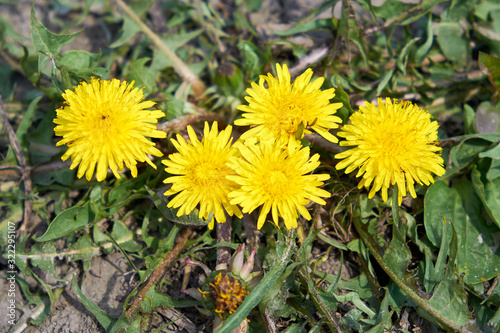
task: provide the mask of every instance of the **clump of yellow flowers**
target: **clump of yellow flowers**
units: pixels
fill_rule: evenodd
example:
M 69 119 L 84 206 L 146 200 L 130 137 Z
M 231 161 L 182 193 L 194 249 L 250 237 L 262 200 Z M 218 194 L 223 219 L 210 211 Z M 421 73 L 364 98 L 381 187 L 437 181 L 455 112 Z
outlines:
M 170 175 L 163 182 L 173 184 L 165 195 L 177 195 L 167 203 L 169 207 L 178 208 L 177 215 L 189 214 L 199 206 L 199 217 L 205 219 L 213 212 L 215 222 L 222 223 L 226 221 L 226 215 L 242 217 L 242 213 L 250 213 L 259 208 L 257 227 L 261 229 L 269 213 L 277 227 L 281 216 L 287 229 L 296 228 L 299 215 L 308 220 L 312 218 L 306 207 L 312 202 L 323 205 L 330 194 L 322 188 L 330 175 L 313 173 L 320 164 L 318 153 L 310 157 L 310 149 L 301 145 L 300 139 L 312 130 L 333 143 L 339 140 L 328 130 L 337 128 L 342 119 L 334 115 L 343 103 L 330 103 L 335 94 L 335 88 L 321 90 L 324 79 L 320 78 L 311 82 L 312 70 L 308 69 L 292 82 L 287 66 L 276 64 L 277 78 L 269 74 L 261 76 L 259 82 L 248 89 L 247 105 L 237 107 L 244 112 L 241 119 L 235 121 L 236 125 L 251 126 L 236 143 L 232 143 L 232 127 L 219 131 L 217 121 L 210 125 L 206 122 L 201 142 L 192 128 L 188 126 L 188 141 L 179 135 L 170 141 L 178 151 L 162 161 Z M 67 105 L 57 110 L 55 134 L 64 138 L 57 143 L 69 147 L 62 159 L 72 158 L 71 170 L 79 165 L 77 177 L 85 176 L 90 180 L 95 170 L 98 182 L 105 179 L 109 167 L 117 178 L 125 163 L 133 177 L 137 176 L 136 162 L 146 162 L 156 168 L 147 155 L 163 156 L 148 138 L 164 138 L 166 134 L 156 129 L 156 123 L 164 112 L 147 110 L 155 104 L 144 100 L 142 91 L 125 82 L 92 79 L 91 84 L 84 82 L 73 91 L 67 90 L 63 95 Z M 354 147 L 335 156 L 340 161 L 336 167 L 349 173 L 359 168 L 356 177 L 362 177 L 358 187 L 370 189 L 369 198 L 381 191 L 383 201 L 387 201 L 387 191 L 391 185 L 397 184 L 399 189 L 399 204 L 407 193 L 416 198 L 414 183 L 430 185 L 433 181 L 432 174 L 444 175 L 443 161 L 439 154 L 441 150 L 436 144 L 438 124 L 432 120 L 429 113 L 408 102 L 378 99 L 378 106 L 368 102 L 350 117 L 350 123 L 342 127 L 337 136 L 345 139 L 339 145 Z M 213 219 L 208 228 L 214 228 Z

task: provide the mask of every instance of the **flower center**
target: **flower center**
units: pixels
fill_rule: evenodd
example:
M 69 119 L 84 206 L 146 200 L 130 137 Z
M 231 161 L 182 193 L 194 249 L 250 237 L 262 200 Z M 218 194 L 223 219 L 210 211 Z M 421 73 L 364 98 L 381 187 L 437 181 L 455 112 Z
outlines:
M 226 170 L 222 167 L 213 163 L 207 162 L 203 162 L 192 166 L 191 171 L 192 174 L 197 186 L 205 187 L 206 186 L 214 186 L 218 184 L 226 178 L 222 177 L 227 174 Z
M 234 313 L 244 300 L 249 291 L 247 291 L 240 281 L 233 276 L 219 273 L 216 277 L 214 282 L 210 283 L 211 289 L 210 295 L 214 303 L 215 308 L 215 312 L 220 314 L 226 313 L 230 314 Z
M 281 132 L 284 131 L 289 135 L 293 135 L 297 132 L 298 126 L 303 120 L 303 108 L 299 106 L 293 102 L 285 102 L 277 108 L 276 117 L 272 124 L 271 124 L 275 131 Z
M 406 163 L 409 158 L 409 153 L 415 138 L 413 135 L 406 130 L 401 130 L 401 128 L 405 129 L 401 124 L 393 123 L 391 127 L 387 126 L 382 126 L 379 130 L 375 132 L 370 141 L 371 141 L 373 150 L 373 157 L 379 157 L 381 165 L 384 169 L 395 170 L 399 170 L 399 166 Z
M 120 127 L 116 125 L 117 118 L 113 115 L 117 112 L 112 111 L 114 106 L 116 109 L 116 105 L 110 105 L 110 101 L 104 103 L 97 107 L 92 120 L 90 124 L 90 130 L 93 134 L 92 135 L 101 139 L 101 144 L 108 143 L 110 138 L 118 136 L 120 133 Z
M 271 170 L 263 173 L 262 181 L 261 183 L 264 190 L 269 196 L 274 198 L 282 196 L 289 187 L 288 185 L 289 181 L 288 177 L 280 170 Z

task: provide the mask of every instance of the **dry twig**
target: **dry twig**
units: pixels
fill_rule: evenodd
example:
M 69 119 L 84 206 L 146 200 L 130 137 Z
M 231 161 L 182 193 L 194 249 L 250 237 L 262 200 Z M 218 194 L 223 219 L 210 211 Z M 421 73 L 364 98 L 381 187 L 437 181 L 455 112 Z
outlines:
M 198 97 L 204 94 L 206 88 L 203 82 L 191 70 L 184 62 L 184 61 L 175 54 L 175 52 L 168 47 L 159 36 L 150 29 L 134 12 L 129 6 L 127 6 L 123 0 L 115 0 L 119 7 L 133 20 L 139 25 L 141 29 L 152 41 L 165 56 L 173 63 L 173 67 L 180 77 L 190 84 L 193 90 L 194 96 Z
M 141 303 L 150 288 L 162 278 L 166 271 L 174 262 L 182 250 L 184 246 L 189 239 L 193 231 L 192 227 L 188 227 L 183 230 L 181 236 L 177 240 L 176 244 L 172 250 L 168 252 L 164 259 L 152 273 L 144 286 L 137 294 L 132 304 L 125 312 L 127 318 L 130 318 Z
M 33 189 L 30 174 L 31 169 L 27 162 L 26 158 L 17 138 L 16 134 L 10 123 L 4 107 L 3 101 L 0 95 L 0 112 L 2 120 L 6 129 L 8 133 L 10 143 L 13 150 L 18 161 L 22 176 L 21 179 L 23 181 L 24 185 L 25 194 L 26 198 L 24 200 L 24 208 L 23 223 L 19 229 L 21 233 L 26 230 L 28 222 L 31 217 L 33 209 L 33 201 L 32 197 L 33 193 Z

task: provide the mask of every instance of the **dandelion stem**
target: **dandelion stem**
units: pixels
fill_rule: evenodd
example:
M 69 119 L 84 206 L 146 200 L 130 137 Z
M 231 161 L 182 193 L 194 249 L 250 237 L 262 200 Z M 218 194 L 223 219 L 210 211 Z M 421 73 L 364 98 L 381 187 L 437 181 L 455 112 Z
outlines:
M 161 39 L 158 35 L 151 30 L 122 0 L 115 0 L 116 2 L 123 11 L 140 26 L 142 31 L 147 35 L 158 48 L 173 64 L 173 69 L 185 80 L 190 83 L 193 90 L 194 96 L 201 96 L 204 92 L 206 88 L 204 84 L 191 70 L 183 61 L 183 60 L 176 55 L 174 51 L 169 48 Z

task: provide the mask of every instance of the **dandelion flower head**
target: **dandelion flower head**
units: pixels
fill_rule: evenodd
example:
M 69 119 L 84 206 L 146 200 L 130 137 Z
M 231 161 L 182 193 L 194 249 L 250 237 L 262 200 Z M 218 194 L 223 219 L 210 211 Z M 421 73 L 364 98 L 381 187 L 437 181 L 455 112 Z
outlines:
M 231 158 L 230 166 L 236 171 L 237 175 L 227 177 L 241 186 L 230 193 L 231 203 L 241 205 L 243 213 L 249 213 L 261 206 L 257 226 L 258 230 L 262 227 L 270 210 L 273 221 L 278 227 L 279 215 L 283 218 L 285 225 L 288 229 L 297 227 L 298 213 L 310 221 L 311 217 L 305 206 L 312 201 L 323 205 L 327 203 L 320 197 L 329 197 L 330 193 L 320 188 L 330 176 L 326 174 L 310 174 L 320 165 L 318 153 L 311 157 L 309 148 L 299 146 L 296 140 L 291 140 L 289 146 L 283 146 L 271 141 L 261 141 L 257 143 L 253 140 L 248 140 L 238 145 L 242 158 Z
M 244 126 L 254 126 L 242 135 L 243 140 L 250 137 L 257 136 L 265 140 L 277 140 L 282 144 L 287 144 L 291 138 L 296 138 L 299 127 L 303 127 L 305 133 L 311 133 L 310 128 L 331 142 L 338 142 L 337 138 L 328 131 L 337 128 L 342 119 L 334 115 L 343 103 L 329 103 L 334 96 L 334 88 L 327 89 L 322 91 L 320 88 L 324 82 L 324 78 L 319 78 L 310 83 L 314 71 L 309 68 L 291 83 L 291 77 L 287 65 L 276 64 L 277 79 L 270 74 L 260 76 L 259 84 L 251 83 L 252 87 L 247 89 L 248 96 L 245 98 L 249 105 L 241 105 L 237 108 L 244 112 L 241 118 L 234 121 L 235 125 Z
M 432 173 L 438 176 L 444 175 L 443 160 L 440 156 L 441 148 L 436 145 L 438 125 L 437 121 L 431 121 L 431 116 L 428 112 L 409 102 L 399 102 L 386 97 L 385 104 L 378 98 L 378 107 L 368 102 L 350 117 L 351 123 L 342 128 L 338 136 L 347 139 L 340 142 L 340 146 L 353 146 L 355 147 L 336 155 L 335 158 L 343 160 L 336 165 L 337 170 L 346 168 L 345 172 L 349 173 L 359 168 L 356 177 L 363 176 L 357 187 L 370 189 L 369 198 L 372 198 L 380 189 L 383 201 L 387 201 L 387 191 L 390 185 L 398 184 L 398 202 L 401 206 L 402 199 L 408 192 L 414 199 L 416 195 L 414 185 L 416 183 L 428 185 L 434 181 Z
M 188 214 L 200 203 L 199 218 L 207 219 L 212 211 L 216 221 L 221 224 L 227 220 L 223 209 L 231 216 L 235 215 L 242 218 L 242 213 L 238 207 L 229 203 L 228 193 L 236 188 L 236 184 L 225 177 L 236 173 L 227 165 L 230 158 L 238 155 L 238 150 L 231 145 L 231 137 L 232 127 L 228 126 L 224 131 L 218 132 L 218 123 L 214 122 L 211 129 L 205 121 L 203 140 L 199 141 L 191 125 L 187 127 L 189 143 L 181 136 L 177 134 L 177 140 L 170 139 L 178 152 L 169 155 L 168 159 L 161 161 L 167 166 L 166 171 L 174 176 L 166 178 L 163 183 L 171 183 L 172 187 L 164 195 L 171 195 L 179 193 L 168 203 L 168 207 L 179 208 L 177 216 Z M 214 224 L 212 219 L 208 228 L 213 229 Z
M 69 147 L 61 159 L 65 160 L 71 157 L 71 170 L 79 165 L 77 175 L 80 179 L 85 173 L 87 180 L 91 179 L 95 170 L 97 182 L 106 179 L 108 167 L 117 178 L 121 178 L 117 171 L 123 171 L 124 164 L 130 169 L 133 177 L 137 176 L 137 161 L 146 162 L 156 169 L 156 167 L 147 155 L 159 156 L 163 155 L 147 137 L 156 138 L 165 138 L 167 133 L 157 130 L 156 125 L 158 119 L 164 116 L 164 112 L 145 110 L 156 104 L 151 101 L 143 101 L 143 90 L 134 87 L 134 83 L 121 82 L 117 79 L 103 80 L 92 78 L 91 83 L 83 82 L 73 90 L 67 90 L 62 95 L 67 104 L 56 111 L 56 117 L 53 122 L 57 125 L 54 130 L 56 135 L 64 137 L 57 143 L 57 146 L 65 145 Z

